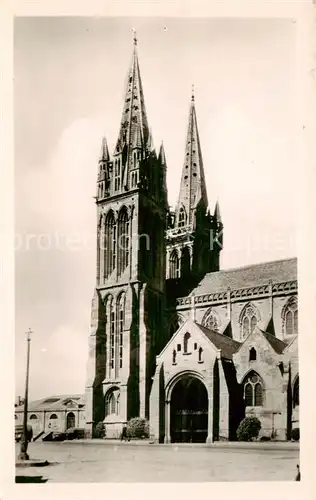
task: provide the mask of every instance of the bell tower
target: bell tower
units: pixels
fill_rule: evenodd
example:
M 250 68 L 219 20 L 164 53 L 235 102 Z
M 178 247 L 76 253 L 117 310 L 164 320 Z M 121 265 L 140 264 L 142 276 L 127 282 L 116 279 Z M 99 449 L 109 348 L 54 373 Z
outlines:
M 92 305 L 86 387 L 86 431 L 91 435 L 98 422 L 105 422 L 108 437 L 117 437 L 126 421 L 135 416 L 148 417 L 151 380 L 155 367 L 155 357 L 165 344 L 163 320 L 165 293 L 165 238 L 167 203 L 165 155 L 162 148 L 157 157 L 148 123 L 138 59 L 137 40 L 134 35 L 132 60 L 128 73 L 121 122 L 114 152 L 110 158 L 106 139 L 102 140 L 98 169 L 96 201 L 97 213 L 97 250 L 96 283 Z
M 222 245 L 222 231 L 223 227 L 219 212 L 219 206 L 217 202 L 214 215 L 210 214 L 209 210 L 203 162 L 196 116 L 194 88 L 192 88 L 188 127 L 185 150 L 185 155 L 181 179 L 178 201 L 174 213 L 169 215 L 169 220 L 166 245 L 167 249 L 167 279 L 177 281 L 181 286 L 181 282 L 189 286 L 190 282 L 194 282 L 202 277 L 207 272 L 219 270 L 219 258 Z

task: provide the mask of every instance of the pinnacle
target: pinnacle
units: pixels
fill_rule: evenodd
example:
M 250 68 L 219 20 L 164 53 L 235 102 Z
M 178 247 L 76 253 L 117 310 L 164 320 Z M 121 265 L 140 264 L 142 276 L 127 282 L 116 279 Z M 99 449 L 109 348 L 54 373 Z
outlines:
M 108 161 L 110 160 L 108 148 L 106 138 L 104 137 L 103 136 L 102 141 L 100 155 L 99 161 Z
M 161 164 L 162 165 L 166 165 L 166 160 L 164 146 L 162 141 L 159 152 L 159 160 Z
M 218 221 L 216 222 L 221 222 L 221 217 L 219 203 L 217 199 L 214 212 L 214 218 Z

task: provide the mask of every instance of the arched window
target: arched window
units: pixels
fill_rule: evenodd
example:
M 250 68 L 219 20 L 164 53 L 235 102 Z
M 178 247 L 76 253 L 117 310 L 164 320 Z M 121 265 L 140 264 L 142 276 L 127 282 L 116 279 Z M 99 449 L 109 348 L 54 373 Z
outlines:
M 54 420 L 58 419 L 58 416 L 56 414 L 52 414 L 50 417 L 50 420 Z
M 184 207 L 181 207 L 179 211 L 178 224 L 179 227 L 181 227 L 185 226 L 186 222 L 186 215 Z
M 177 353 L 175 349 L 174 348 L 172 355 L 172 364 L 176 364 L 176 359 Z
M 171 254 L 170 256 L 169 267 L 169 274 L 171 279 L 174 279 L 179 278 L 180 274 L 180 262 L 176 248 Z
M 262 381 L 260 377 L 256 372 L 252 371 L 247 376 L 243 383 L 244 398 L 246 406 L 263 406 L 263 386 Z
M 183 349 L 184 353 L 188 353 L 188 343 L 191 336 L 189 332 L 186 332 L 184 336 L 183 344 L 184 348 Z
M 37 420 L 38 419 L 37 415 L 33 414 L 30 416 L 30 420 Z
M 96 258 L 97 262 L 97 284 L 100 284 L 101 268 L 100 269 L 101 259 L 101 241 L 102 235 L 101 237 L 102 225 L 102 216 L 100 219 L 100 222 L 97 228 L 97 254 Z
M 182 250 L 181 257 L 181 277 L 188 277 L 190 273 L 190 252 L 188 247 L 184 247 Z
M 249 352 L 249 361 L 255 361 L 257 356 L 256 349 L 253 347 L 252 347 Z
M 215 332 L 219 332 L 220 321 L 218 315 L 212 308 L 208 310 L 204 316 L 202 321 L 202 325 Z
M 113 305 L 113 301 L 111 301 L 110 308 L 110 370 L 114 369 L 115 361 L 115 311 Z
M 298 306 L 296 297 L 291 297 L 283 309 L 282 314 L 283 326 L 283 330 L 285 335 L 291 335 L 298 334 Z
M 299 406 L 299 377 L 297 377 L 294 384 L 293 389 L 293 408 Z
M 75 426 L 75 416 L 73 412 L 69 412 L 67 415 L 66 424 L 67 429 L 74 428 Z
M 111 210 L 107 216 L 105 222 L 105 240 L 104 245 L 105 249 L 104 262 L 104 276 L 105 278 L 109 277 L 115 268 L 116 264 L 116 240 L 117 236 L 116 231 L 117 230 L 113 212 Z
M 124 330 L 125 312 L 125 294 L 123 293 L 119 296 L 117 306 L 117 321 L 116 342 L 116 346 L 118 350 L 119 365 L 119 369 L 123 367 L 123 334 Z
M 120 394 L 119 389 L 115 388 L 114 388 L 107 393 L 106 398 L 106 416 L 111 415 L 118 415 L 119 413 L 119 402 Z
M 120 212 L 118 219 L 118 275 L 120 276 L 124 271 L 127 267 L 129 262 L 129 223 L 127 211 L 125 206 Z
M 114 177 L 114 189 L 115 191 L 119 191 L 120 189 L 120 179 L 121 171 L 120 158 L 118 158 L 115 160 Z
M 202 359 L 203 353 L 203 348 L 201 347 L 199 347 L 198 354 L 198 360 L 200 363 L 204 360 Z
M 17 414 L 15 414 L 15 420 L 19 419 L 18 418 Z
M 253 332 L 258 322 L 259 318 L 259 313 L 256 307 L 252 304 L 247 304 L 244 308 L 240 316 L 240 320 L 242 337 L 243 338 L 247 337 L 249 334 Z

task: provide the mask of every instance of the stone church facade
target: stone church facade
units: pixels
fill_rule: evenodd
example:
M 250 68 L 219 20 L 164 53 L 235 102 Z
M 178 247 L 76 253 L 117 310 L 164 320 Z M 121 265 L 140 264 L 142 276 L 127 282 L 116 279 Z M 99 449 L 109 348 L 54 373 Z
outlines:
M 156 154 L 148 124 L 135 39 L 131 66 L 128 73 L 123 111 L 117 142 L 113 154 L 109 154 L 106 138 L 102 142 L 97 181 L 97 251 L 96 284 L 93 295 L 85 396 L 85 423 L 87 435 L 91 437 L 97 422 L 105 422 L 107 437 L 119 437 L 123 427 L 130 418 L 137 416 L 149 419 L 152 438 L 160 442 L 211 442 L 221 439 L 235 439 L 237 427 L 245 415 L 256 415 L 262 421 L 261 435 L 283 440 L 289 439 L 293 428 L 299 426 L 299 400 L 297 271 L 296 258 L 220 271 L 220 253 L 223 246 L 223 226 L 218 202 L 213 213 L 209 211 L 201 147 L 199 138 L 194 94 L 192 90 L 183 168 L 177 205 L 173 213 L 168 206 L 166 178 L 167 163 L 163 143 Z

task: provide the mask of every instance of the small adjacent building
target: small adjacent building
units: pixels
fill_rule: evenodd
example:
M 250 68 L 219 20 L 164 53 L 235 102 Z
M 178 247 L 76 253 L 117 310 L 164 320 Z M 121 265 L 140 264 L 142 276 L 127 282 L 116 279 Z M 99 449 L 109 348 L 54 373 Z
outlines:
M 32 426 L 33 434 L 33 439 L 43 432 L 46 433 L 50 431 L 59 432 L 64 432 L 70 428 L 84 428 L 85 422 L 84 412 L 85 408 L 84 397 L 81 395 L 71 395 L 56 395 L 52 396 L 28 403 L 28 425 Z M 24 406 L 20 405 L 15 407 L 15 425 L 23 425 Z

